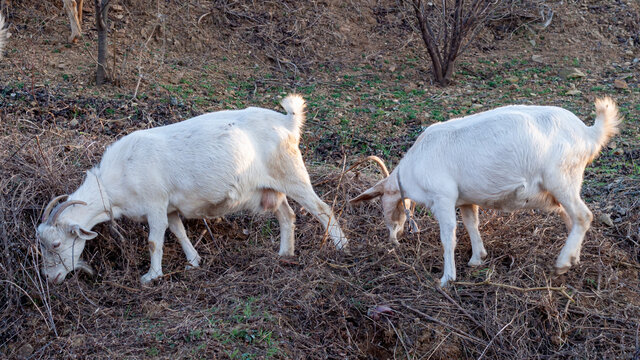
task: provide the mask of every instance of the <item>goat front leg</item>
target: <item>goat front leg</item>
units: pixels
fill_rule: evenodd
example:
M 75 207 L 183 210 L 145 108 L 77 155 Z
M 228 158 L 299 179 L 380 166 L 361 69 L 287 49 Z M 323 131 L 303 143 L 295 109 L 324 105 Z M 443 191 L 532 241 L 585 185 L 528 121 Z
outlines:
M 186 267 L 187 270 L 199 267 L 199 265 L 201 258 L 196 250 L 187 236 L 186 231 L 178 213 L 174 212 L 168 215 L 168 223 L 170 231 L 176 236 L 182 248 L 189 263 Z
M 159 214 L 148 215 L 147 219 L 149 226 L 149 239 L 150 261 L 150 269 L 146 274 L 141 277 L 141 282 L 145 284 L 163 275 L 162 268 L 162 261 L 164 237 L 168 224 L 167 213 Z
M 454 253 L 456 245 L 456 223 L 455 204 L 450 204 L 445 200 L 441 200 L 431 209 L 439 223 L 441 240 L 444 252 L 444 264 L 443 275 L 440 281 L 440 286 L 443 287 L 447 286 L 450 281 L 456 281 L 456 274 Z

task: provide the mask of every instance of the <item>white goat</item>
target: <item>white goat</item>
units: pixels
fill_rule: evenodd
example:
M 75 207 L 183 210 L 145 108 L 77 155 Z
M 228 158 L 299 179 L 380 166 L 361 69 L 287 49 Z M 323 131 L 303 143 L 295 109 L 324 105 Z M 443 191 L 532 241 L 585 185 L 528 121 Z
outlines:
M 432 125 L 424 131 L 390 175 L 350 201 L 356 203 L 382 196 L 383 213 L 392 243 L 397 244 L 397 236 L 401 234 L 406 218 L 402 199 L 411 199 L 429 208 L 439 223 L 441 240 L 444 250 L 444 273 L 440 281 L 441 287 L 456 279 L 454 252 L 456 244 L 456 207 L 460 207 L 463 223 L 469 234 L 472 247 L 470 266 L 480 265 L 487 254 L 478 230 L 478 208 L 483 207 L 509 211 L 526 208 L 559 211 L 570 233 L 555 265 L 558 274 L 562 274 L 579 262 L 581 245 L 592 220 L 592 214 L 579 196 L 585 167 L 616 132 L 620 121 L 616 104 L 609 97 L 595 101 L 597 117 L 593 126 L 588 127 L 572 113 L 559 107 L 539 106 L 508 106 L 477 114 Z
M 299 149 L 300 132 L 304 121 L 304 100 L 299 95 L 290 95 L 281 102 L 288 115 L 261 108 L 214 112 L 171 125 L 135 132 L 110 145 L 104 154 L 99 166 L 89 171 L 83 184 L 63 203 L 54 208 L 60 197 L 50 202 L 43 213 L 42 223 L 37 230 L 44 259 L 43 272 L 53 282 L 62 282 L 67 273 L 77 268 L 93 272 L 80 258 L 86 241 L 97 236 L 91 229 L 95 224 L 123 216 L 149 222 L 150 271 L 142 277 L 141 282 L 146 283 L 163 275 L 161 264 L 164 235 L 167 227 L 176 235 L 191 267 L 199 266 L 200 257 L 187 236 L 179 215 L 189 218 L 216 217 L 241 210 L 268 211 L 275 213 L 281 228 L 280 255 L 294 255 L 294 213 L 286 200 L 287 195 L 303 206 L 321 222 L 339 250 L 347 245 L 347 241 L 330 208 L 314 192 Z

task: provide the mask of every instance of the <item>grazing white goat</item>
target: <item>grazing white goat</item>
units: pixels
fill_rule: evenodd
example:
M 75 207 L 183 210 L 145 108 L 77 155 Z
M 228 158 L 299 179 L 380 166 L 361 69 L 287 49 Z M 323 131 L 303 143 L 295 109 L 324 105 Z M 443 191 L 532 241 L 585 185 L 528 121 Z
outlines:
M 122 216 L 147 221 L 149 225 L 150 270 L 140 281 L 146 283 L 163 275 L 161 264 L 164 236 L 167 226 L 178 239 L 190 265 L 195 268 L 199 265 L 200 257 L 187 236 L 179 215 L 189 218 L 216 217 L 241 210 L 268 211 L 275 213 L 281 228 L 280 255 L 294 255 L 294 228 L 295 214 L 286 200 L 287 195 L 303 206 L 321 222 L 339 250 L 348 243 L 330 208 L 314 192 L 299 149 L 300 132 L 304 122 L 304 100 L 299 95 L 290 95 L 281 102 L 288 115 L 270 110 L 252 107 L 242 110 L 221 111 L 203 115 L 175 124 L 135 132 L 110 145 L 105 152 L 99 166 L 88 171 L 85 181 L 67 200 L 54 208 L 60 197 L 50 202 L 43 213 L 42 224 L 38 226 L 37 233 L 41 241 L 44 264 L 42 270 L 48 279 L 57 283 L 63 281 L 67 273 L 77 268 L 92 272 L 91 268 L 79 258 L 87 241 L 98 235 L 90 229 L 98 223 Z
M 460 207 L 463 223 L 469 234 L 472 247 L 470 266 L 480 265 L 487 254 L 478 230 L 478 208 L 482 207 L 509 211 L 534 208 L 559 211 L 570 233 L 555 265 L 558 274 L 562 274 L 579 262 L 581 245 L 592 220 L 592 214 L 579 196 L 585 167 L 616 132 L 620 121 L 616 104 L 609 97 L 595 101 L 597 115 L 594 126 L 588 127 L 572 113 L 559 107 L 541 106 L 507 106 L 430 126 L 424 131 L 390 175 L 350 201 L 354 204 L 381 196 L 384 219 L 390 234 L 390 239 L 395 245 L 406 219 L 402 199 L 411 199 L 429 208 L 439 223 L 441 240 L 444 250 L 444 273 L 440 281 L 441 287 L 456 279 L 454 252 L 456 244 L 456 207 Z

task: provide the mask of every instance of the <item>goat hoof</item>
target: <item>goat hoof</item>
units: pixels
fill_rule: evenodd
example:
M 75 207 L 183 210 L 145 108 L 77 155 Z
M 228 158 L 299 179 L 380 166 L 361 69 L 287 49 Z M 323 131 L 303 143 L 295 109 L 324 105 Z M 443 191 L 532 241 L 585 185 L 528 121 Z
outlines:
M 294 256 L 294 250 L 282 250 L 279 252 L 279 256 Z
M 159 273 L 150 271 L 141 277 L 141 283 L 143 284 L 147 284 L 156 279 L 159 277 L 160 277 L 164 274 L 161 272 Z
M 481 265 L 483 264 L 483 260 L 481 259 L 474 259 L 472 257 L 468 263 L 468 265 L 472 267 L 476 267 Z
M 444 288 L 449 286 L 450 281 L 455 281 L 455 278 L 452 278 L 447 276 L 443 276 L 440 281 L 440 287 Z
M 555 271 L 557 275 L 561 275 L 567 273 L 570 267 L 571 266 L 564 266 L 562 267 L 556 267 L 556 271 Z
M 572 257 L 571 262 L 572 265 L 578 265 L 580 262 L 580 257 L 579 255 L 577 256 Z
M 190 260 L 189 263 L 185 267 L 186 270 L 190 270 L 199 267 L 199 264 L 201 260 L 201 257 L 197 255 L 194 259 Z

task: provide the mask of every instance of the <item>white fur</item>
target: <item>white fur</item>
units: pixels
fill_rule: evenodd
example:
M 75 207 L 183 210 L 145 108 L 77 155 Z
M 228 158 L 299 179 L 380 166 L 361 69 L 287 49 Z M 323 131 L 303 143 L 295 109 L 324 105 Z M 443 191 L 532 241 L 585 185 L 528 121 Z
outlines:
M 281 226 L 280 255 L 294 255 L 294 214 L 286 199 L 287 195 L 304 207 L 322 223 L 338 250 L 346 246 L 347 241 L 330 208 L 314 192 L 299 149 L 300 128 L 304 121 L 304 100 L 298 95 L 289 95 L 282 103 L 288 115 L 261 108 L 251 108 L 210 113 L 171 125 L 135 132 L 112 144 L 105 152 L 99 166 L 89 171 L 84 182 L 68 199 L 85 201 L 87 205 L 73 205 L 62 212 L 55 226 L 40 225 L 38 232 L 47 250 L 45 260 L 53 258 L 51 245 L 58 241 L 67 242 L 54 254 L 63 258 L 63 263 L 52 261 L 44 269 L 48 277 L 61 281 L 60 276 L 73 269 L 72 261 L 79 262 L 79 250 L 74 258 L 59 255 L 76 241 L 77 246 L 85 246 L 81 236 L 69 236 L 63 241 L 59 229 L 79 225 L 87 234 L 95 224 L 108 220 L 110 212 L 115 219 L 121 216 L 148 221 L 151 258 L 151 269 L 142 278 L 143 284 L 162 275 L 161 263 L 164 234 L 167 227 L 177 236 L 191 266 L 199 266 L 200 257 L 187 237 L 179 215 L 188 218 L 216 217 L 241 210 L 274 212 Z
M 402 231 L 406 218 L 403 210 L 398 179 L 402 185 L 404 196 L 430 208 L 439 223 L 441 239 L 444 250 L 444 274 L 441 280 L 442 287 L 456 278 L 454 257 L 456 221 L 455 208 L 460 207 L 464 225 L 470 235 L 473 255 L 468 265 L 480 265 L 486 254 L 478 229 L 478 207 L 490 208 L 510 211 L 518 209 L 533 208 L 559 211 L 571 233 L 555 264 L 558 273 L 565 273 L 571 265 L 578 263 L 582 241 L 593 216 L 579 196 L 585 167 L 599 152 L 601 148 L 617 130 L 619 122 L 617 107 L 610 98 L 596 101 L 597 118 L 594 126 L 588 127 L 572 113 L 559 107 L 539 106 L 508 106 L 477 114 L 432 125 L 425 130 L 390 175 L 351 201 L 355 203 L 382 196 L 383 211 L 392 242 L 397 244 L 397 237 Z

